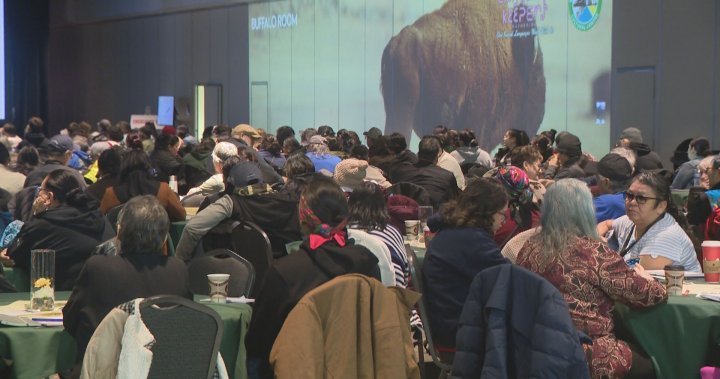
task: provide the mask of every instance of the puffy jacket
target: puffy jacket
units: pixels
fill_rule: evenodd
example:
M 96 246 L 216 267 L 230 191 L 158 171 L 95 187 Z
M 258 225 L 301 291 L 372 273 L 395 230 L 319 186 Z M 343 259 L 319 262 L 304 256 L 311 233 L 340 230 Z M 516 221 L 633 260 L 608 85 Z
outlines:
M 457 350 L 453 363 L 453 378 L 590 378 L 589 371 L 577 331 L 570 316 L 567 304 L 560 292 L 550 283 L 535 273 L 515 265 L 500 265 L 483 271 L 475 277 L 461 315 L 457 338 Z M 583 341 L 590 342 L 585 336 Z

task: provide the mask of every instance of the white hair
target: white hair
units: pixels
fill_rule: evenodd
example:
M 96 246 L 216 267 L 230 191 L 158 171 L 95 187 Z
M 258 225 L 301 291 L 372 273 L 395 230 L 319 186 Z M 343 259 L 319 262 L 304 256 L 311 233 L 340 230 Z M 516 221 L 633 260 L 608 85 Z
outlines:
M 230 157 L 238 155 L 238 151 L 237 147 L 233 144 L 229 142 L 220 142 L 216 144 L 213 150 L 212 157 L 214 163 L 221 163 Z
M 632 149 L 625 147 L 616 147 L 611 150 L 610 153 L 619 155 L 626 159 L 630 164 L 630 165 L 633 169 L 633 172 L 636 165 L 637 156 L 636 154 Z

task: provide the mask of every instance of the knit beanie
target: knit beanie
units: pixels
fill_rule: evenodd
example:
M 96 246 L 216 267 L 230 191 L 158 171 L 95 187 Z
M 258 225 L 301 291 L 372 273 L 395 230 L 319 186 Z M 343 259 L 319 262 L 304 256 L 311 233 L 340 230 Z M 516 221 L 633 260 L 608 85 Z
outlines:
M 368 162 L 366 161 L 353 158 L 349 158 L 341 161 L 335 166 L 334 178 L 337 183 L 342 186 L 354 189 L 362 187 L 366 174 L 366 170 L 368 166 Z
M 620 136 L 620 139 L 627 139 L 631 142 L 638 143 L 643 143 L 643 140 L 641 132 L 638 128 L 630 127 L 632 128 L 627 128 L 623 130 Z

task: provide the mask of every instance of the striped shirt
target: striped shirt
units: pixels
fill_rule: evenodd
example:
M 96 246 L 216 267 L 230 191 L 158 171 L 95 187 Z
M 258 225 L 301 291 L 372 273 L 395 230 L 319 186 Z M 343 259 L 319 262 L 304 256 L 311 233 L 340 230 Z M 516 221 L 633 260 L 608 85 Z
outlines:
M 368 233 L 379 238 L 387 246 L 390 251 L 393 268 L 395 272 L 396 286 L 403 288 L 407 287 L 408 277 L 408 265 L 406 252 L 403 237 L 399 231 L 393 226 L 388 224 L 384 230 L 367 230 Z
M 624 256 L 625 261 L 645 255 L 649 255 L 654 258 L 661 256 L 671 260 L 675 264 L 683 265 L 686 271 L 697 272 L 702 272 L 693 244 L 684 231 L 671 215 L 665 213 L 662 219 L 652 226 L 641 238 Z M 613 231 L 617 235 L 619 246 L 630 246 L 635 240 L 633 229 L 634 224 L 626 215 L 613 220 Z

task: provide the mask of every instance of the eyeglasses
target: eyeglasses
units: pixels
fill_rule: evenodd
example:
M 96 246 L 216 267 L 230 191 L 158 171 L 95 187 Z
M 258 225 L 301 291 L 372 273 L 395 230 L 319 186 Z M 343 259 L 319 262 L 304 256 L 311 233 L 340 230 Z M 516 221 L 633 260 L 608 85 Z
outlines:
M 625 191 L 623 194 L 625 201 L 626 202 L 630 202 L 634 200 L 639 204 L 645 204 L 649 199 L 659 200 L 659 198 L 653 197 L 649 197 L 632 193 L 632 192 Z

